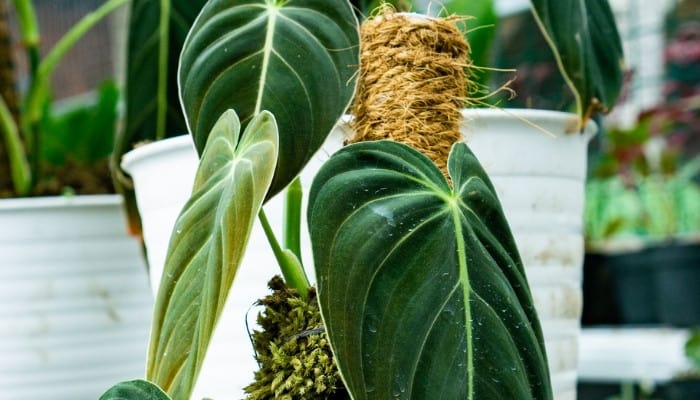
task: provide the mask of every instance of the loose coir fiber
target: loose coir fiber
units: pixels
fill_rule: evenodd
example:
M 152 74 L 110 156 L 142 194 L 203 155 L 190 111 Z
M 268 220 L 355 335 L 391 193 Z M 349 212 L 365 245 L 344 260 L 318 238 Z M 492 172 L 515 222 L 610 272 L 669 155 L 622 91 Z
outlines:
M 355 117 L 352 128 L 356 135 L 351 142 L 387 139 L 398 141 L 414 147 L 430 158 L 445 172 L 447 160 L 452 144 L 460 140 L 461 110 L 465 104 L 469 82 L 465 69 L 471 65 L 469 58 L 469 46 L 455 23 L 457 18 L 440 19 L 388 11 L 365 22 L 361 28 L 361 64 L 357 91 L 351 110 Z

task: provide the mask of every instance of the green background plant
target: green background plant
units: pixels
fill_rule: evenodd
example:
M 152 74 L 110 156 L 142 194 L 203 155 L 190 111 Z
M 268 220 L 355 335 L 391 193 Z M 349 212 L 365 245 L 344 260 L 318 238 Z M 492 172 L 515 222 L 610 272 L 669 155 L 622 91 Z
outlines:
M 700 185 L 695 181 L 700 163 L 700 157 L 672 177 L 655 174 L 640 178 L 634 185 L 628 185 L 618 177 L 590 179 L 586 186 L 585 229 L 588 243 L 594 246 L 610 240 L 635 238 L 647 241 L 660 241 L 678 238 L 697 236 L 700 232 Z
M 685 355 L 692 365 L 694 369 L 700 372 L 700 328 L 695 328 L 690 331 L 690 334 L 684 346 L 684 351 Z
M 100 397 L 99 400 L 170 400 L 170 397 L 157 386 L 149 382 L 142 380 L 134 380 L 120 383 L 111 388 Z
M 43 166 L 46 160 L 41 157 L 46 154 L 43 148 L 45 137 L 54 133 L 43 130 L 52 117 L 50 78 L 57 66 L 76 42 L 86 35 L 92 27 L 119 7 L 125 4 L 128 0 L 109 0 L 97 9 L 81 18 L 69 31 L 64 34 L 46 55 L 42 56 L 39 51 L 39 28 L 32 2 L 28 0 L 13 0 L 17 13 L 20 30 L 29 63 L 29 81 L 27 93 L 22 100 L 21 111 L 18 122 L 13 118 L 11 111 L 4 98 L 0 100 L 0 126 L 10 165 L 15 195 L 24 196 L 31 194 L 38 183 L 42 180 Z M 102 118 L 102 122 L 114 124 L 114 120 L 109 121 Z M 110 103 L 101 103 L 102 108 Z M 54 149 L 57 138 L 53 139 Z M 109 131 L 103 134 L 112 136 Z M 78 158 L 80 154 L 72 154 Z M 68 139 L 64 135 L 61 139 Z
M 42 153 L 41 158 L 53 165 L 58 166 L 63 165 L 69 156 L 87 164 L 93 164 L 106 159 L 111 155 L 118 116 L 117 108 L 119 99 L 119 89 L 113 81 L 105 81 L 97 88 L 96 99 L 90 103 L 82 101 L 75 105 L 68 105 L 65 111 L 58 113 L 47 111 L 43 112 L 42 127 L 41 131 Z
M 682 118 L 673 118 L 681 113 L 676 102 L 643 112 L 634 126 L 624 129 L 616 128 L 608 130 L 601 143 L 600 149 L 592 159 L 589 178 L 586 189 L 585 229 L 588 242 L 593 247 L 615 239 L 634 239 L 646 241 L 655 241 L 697 236 L 700 232 L 700 155 L 688 160 L 689 154 L 683 157 L 683 142 L 687 137 Z

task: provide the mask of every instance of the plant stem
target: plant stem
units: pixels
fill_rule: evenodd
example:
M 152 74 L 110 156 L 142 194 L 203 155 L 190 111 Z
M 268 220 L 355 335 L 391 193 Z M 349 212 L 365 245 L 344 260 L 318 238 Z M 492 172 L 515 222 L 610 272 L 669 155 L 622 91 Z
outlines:
M 14 0 L 13 4 L 18 17 L 18 23 L 23 44 L 26 50 L 28 59 L 30 74 L 33 77 L 36 73 L 40 58 L 39 53 L 40 34 L 35 10 L 31 0 Z
M 30 94 L 34 91 L 33 87 L 35 84 L 40 58 L 39 46 L 40 42 L 40 33 L 35 9 L 31 0 L 13 0 L 13 4 L 17 14 L 22 42 L 26 52 L 29 69 Z M 32 185 L 34 178 L 31 173 L 36 173 L 38 156 L 34 150 L 37 146 L 38 139 L 38 135 L 32 134 L 33 130 L 31 120 L 28 116 L 30 112 L 23 112 L 20 117 L 20 129 L 25 141 L 25 153 L 23 157 L 32 163 L 27 165 L 29 176 L 29 181 L 28 186 Z M 28 108 L 28 104 L 29 96 L 25 100 L 25 108 Z M 23 193 L 16 193 L 21 196 Z
M 159 44 L 158 65 L 157 100 L 156 129 L 155 135 L 157 140 L 161 140 L 165 138 L 166 134 L 166 123 L 168 104 L 168 76 L 169 36 L 170 26 L 169 22 L 170 16 L 170 0 L 160 0 L 160 7 L 161 5 L 159 28 Z
M 291 288 L 296 289 L 302 298 L 307 298 L 310 285 L 303 268 L 300 262 L 293 252 L 287 249 L 282 249 L 262 208 L 259 213 L 259 219 L 269 243 L 272 249 L 286 283 Z
M 31 189 L 31 172 L 24 148 L 23 147 L 16 123 L 4 99 L 0 95 L 0 131 L 4 134 L 15 193 L 19 196 L 24 196 L 28 194 Z
M 298 176 L 289 186 L 286 190 L 284 217 L 284 246 L 295 254 L 303 266 L 301 250 L 300 230 L 301 224 L 301 212 L 303 192 L 301 181 Z

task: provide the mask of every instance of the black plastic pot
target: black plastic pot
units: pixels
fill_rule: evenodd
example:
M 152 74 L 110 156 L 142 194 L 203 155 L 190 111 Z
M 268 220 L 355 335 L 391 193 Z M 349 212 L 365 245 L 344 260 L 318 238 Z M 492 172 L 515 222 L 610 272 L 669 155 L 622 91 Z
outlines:
M 582 321 L 582 325 L 663 325 L 681 327 L 700 326 L 700 243 L 682 243 L 670 241 L 649 246 L 640 250 L 609 254 L 602 253 L 585 255 L 584 263 L 583 296 L 584 301 Z
M 615 276 L 608 262 L 609 255 L 602 253 L 587 252 L 584 257 L 583 274 L 583 308 L 581 322 L 583 326 L 606 325 L 616 325 L 622 322 L 616 295 Z
M 685 379 L 681 380 L 675 380 L 668 383 L 665 388 L 666 396 L 665 396 L 667 400 L 685 400 L 700 399 L 700 379 Z
M 640 250 L 618 254 L 608 255 L 607 261 L 614 276 L 615 299 L 619 308 L 621 323 L 635 325 L 652 325 L 660 323 L 657 307 L 655 262 L 651 256 L 653 252 L 653 248 L 644 248 Z
M 656 301 L 660 319 L 662 323 L 673 326 L 686 327 L 700 325 L 700 243 L 690 244 L 683 244 L 672 243 L 651 248 L 652 252 L 650 257 L 655 265 L 656 273 Z M 694 398 L 700 399 L 700 396 Z

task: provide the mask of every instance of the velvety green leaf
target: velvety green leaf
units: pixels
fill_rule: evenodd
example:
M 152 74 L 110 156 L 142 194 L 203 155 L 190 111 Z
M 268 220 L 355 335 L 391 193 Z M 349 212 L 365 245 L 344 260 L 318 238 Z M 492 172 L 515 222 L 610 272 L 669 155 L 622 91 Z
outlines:
M 112 153 L 117 119 L 117 106 L 119 98 L 119 92 L 114 82 L 106 81 L 99 88 L 96 100 L 86 101 L 67 105 L 65 110 L 55 113 L 45 113 L 42 128 L 42 159 L 53 165 L 63 165 L 66 159 L 71 159 L 83 165 L 88 165 L 107 158 Z
M 690 362 L 696 370 L 700 370 L 700 328 L 695 328 L 690 331 L 690 334 L 686 342 L 684 347 L 684 351 L 685 355 Z
M 192 195 L 179 215 L 172 235 L 156 302 L 148 359 L 147 378 L 161 387 L 175 399 L 188 399 L 199 371 L 214 328 L 243 255 L 251 229 L 272 179 L 278 147 L 277 132 L 274 117 L 268 112 L 261 113 L 252 120 L 239 140 L 240 123 L 235 113 L 231 110 L 224 113 L 211 132 L 199 164 Z
M 150 382 L 142 380 L 134 380 L 119 383 L 111 388 L 100 397 L 99 400 L 170 400 L 170 398 L 156 385 Z
M 432 162 L 412 148 L 394 141 L 356 143 L 335 154 L 320 170 L 311 187 L 308 215 L 322 315 L 340 371 L 354 399 L 552 399 L 549 375 L 541 331 L 519 255 L 492 185 L 476 159 L 463 142 L 454 146 L 448 164 L 454 190 Z
M 577 110 L 584 122 L 593 112 L 609 110 L 614 104 L 620 94 L 623 78 L 623 52 L 613 13 L 607 0 L 531 0 L 534 15 L 549 42 L 559 63 L 559 67 L 577 99 Z
M 198 151 L 202 151 L 211 127 L 224 109 L 235 109 L 244 125 L 261 110 L 268 110 L 275 115 L 279 129 L 280 147 L 278 166 L 272 186 L 270 196 L 287 186 L 321 145 L 349 104 L 355 88 L 355 76 L 359 63 L 358 34 L 357 21 L 348 0 L 211 0 L 206 4 L 186 41 L 180 64 L 180 90 L 189 128 L 194 137 Z

